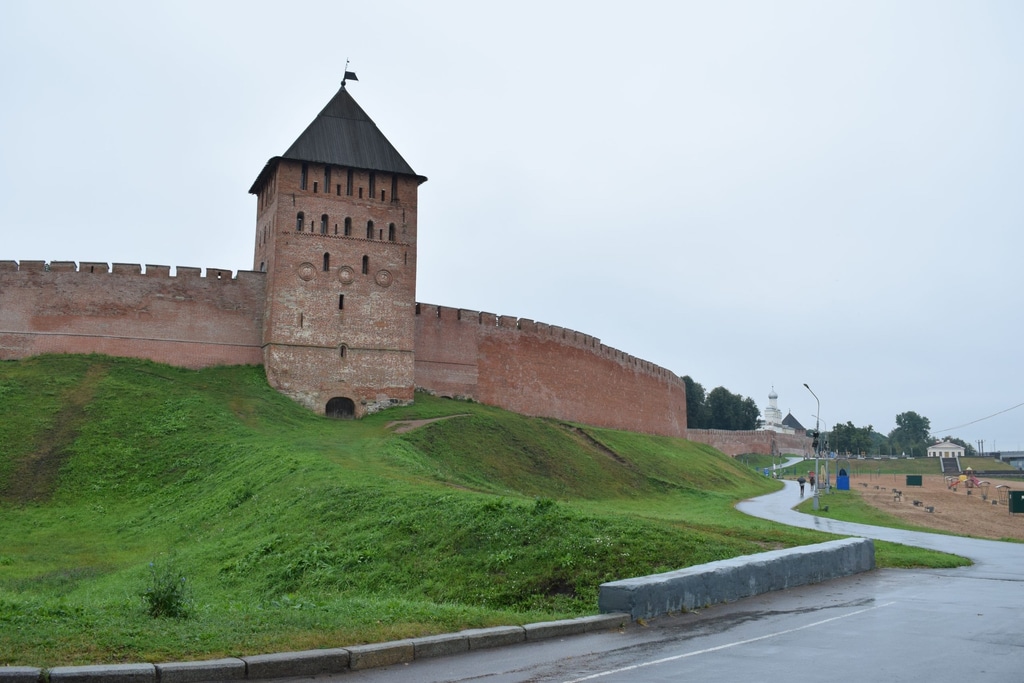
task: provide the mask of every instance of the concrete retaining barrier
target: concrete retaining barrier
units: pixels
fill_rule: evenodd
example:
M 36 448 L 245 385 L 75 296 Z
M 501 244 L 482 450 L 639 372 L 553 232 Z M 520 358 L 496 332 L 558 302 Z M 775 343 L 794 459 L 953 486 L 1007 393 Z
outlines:
M 823 581 L 875 569 L 874 543 L 871 539 L 850 538 L 824 543 L 738 557 L 656 575 L 622 580 L 601 584 L 599 592 L 599 611 L 610 613 L 628 613 L 632 619 L 649 618 L 673 612 L 686 611 L 774 591 Z

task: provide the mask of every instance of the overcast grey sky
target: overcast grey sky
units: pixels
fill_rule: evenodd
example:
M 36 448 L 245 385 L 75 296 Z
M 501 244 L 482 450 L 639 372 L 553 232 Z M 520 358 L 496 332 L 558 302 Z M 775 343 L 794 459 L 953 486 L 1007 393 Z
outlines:
M 0 5 L 0 260 L 44 259 L 252 269 L 255 199 L 246 192 L 268 158 L 282 154 L 337 90 L 347 58 L 360 80 L 348 89 L 417 172 L 430 178 L 420 189 L 419 301 L 518 316 L 576 329 L 698 382 L 752 397 L 763 411 L 773 385 L 781 408 L 811 426 L 819 396 L 822 420 L 891 431 L 897 414 L 911 409 L 930 419 L 933 432 L 1004 450 L 1024 449 L 1024 406 L 1021 371 L 1024 190 L 1024 3 L 975 0 L 516 2 L 71 2 L 7 0 Z

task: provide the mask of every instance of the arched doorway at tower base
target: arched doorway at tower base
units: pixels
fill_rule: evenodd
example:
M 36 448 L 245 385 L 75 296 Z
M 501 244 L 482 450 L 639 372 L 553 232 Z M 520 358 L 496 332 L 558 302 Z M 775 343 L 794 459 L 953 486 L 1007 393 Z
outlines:
M 326 417 L 332 417 L 342 419 L 354 419 L 355 415 L 355 405 L 353 400 L 345 397 L 334 397 L 327 402 L 325 413 Z

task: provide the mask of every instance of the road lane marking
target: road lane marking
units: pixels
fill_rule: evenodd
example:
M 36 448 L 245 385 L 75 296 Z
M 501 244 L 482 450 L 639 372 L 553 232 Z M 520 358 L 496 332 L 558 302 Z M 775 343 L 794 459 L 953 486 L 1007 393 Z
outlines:
M 885 603 L 822 620 L 802 626 L 713 647 L 632 665 L 627 667 L 595 673 L 584 677 L 570 680 L 564 683 L 580 683 L 615 674 L 627 672 L 650 666 L 656 665 L 714 652 L 797 632 L 868 612 L 892 605 L 895 601 Z

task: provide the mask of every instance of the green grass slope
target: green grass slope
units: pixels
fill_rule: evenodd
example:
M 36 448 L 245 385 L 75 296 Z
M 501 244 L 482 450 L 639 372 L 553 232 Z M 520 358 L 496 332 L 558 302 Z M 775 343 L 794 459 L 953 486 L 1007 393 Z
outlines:
M 141 361 L 94 356 L 46 356 L 0 364 L 0 664 L 45 665 L 196 659 L 373 642 L 473 627 L 520 623 L 594 613 L 599 583 L 755 552 L 823 540 L 818 534 L 744 517 L 731 508 L 735 502 L 778 486 L 710 448 L 687 442 L 528 418 L 477 404 L 418 396 L 415 404 L 350 422 L 316 416 L 268 387 L 259 367 L 233 367 L 191 371 Z M 150 610 L 162 595 L 183 616 L 154 618 Z M 402 433 L 394 421 L 429 421 Z

